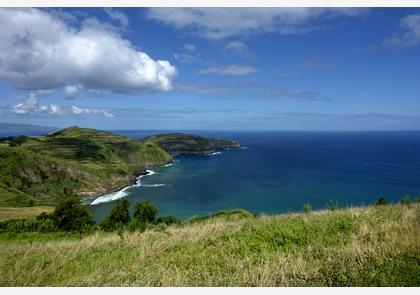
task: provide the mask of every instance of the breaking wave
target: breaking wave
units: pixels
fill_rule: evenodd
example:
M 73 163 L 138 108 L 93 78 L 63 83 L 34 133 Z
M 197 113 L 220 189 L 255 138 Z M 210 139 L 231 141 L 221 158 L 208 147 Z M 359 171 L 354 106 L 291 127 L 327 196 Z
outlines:
M 98 204 L 111 202 L 128 196 L 131 194 L 127 190 L 134 187 L 142 187 L 140 186 L 149 187 L 156 187 L 165 186 L 165 184 L 144 184 L 144 186 L 141 182 L 141 179 L 146 176 L 150 176 L 151 175 L 156 174 L 156 172 L 152 170 L 146 170 L 147 174 L 141 175 L 136 178 L 136 180 L 135 184 L 125 187 L 118 191 L 103 195 L 99 197 L 98 197 L 91 202 L 90 205 L 96 205 Z

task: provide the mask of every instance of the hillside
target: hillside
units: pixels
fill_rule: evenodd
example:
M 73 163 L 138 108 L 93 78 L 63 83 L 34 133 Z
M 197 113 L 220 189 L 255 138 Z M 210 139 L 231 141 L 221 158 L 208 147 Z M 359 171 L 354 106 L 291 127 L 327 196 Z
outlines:
M 191 149 L 186 146 L 182 153 L 205 153 L 217 148 L 226 148 L 229 141 L 208 139 L 191 135 L 184 135 L 177 140 L 171 135 L 158 136 L 144 140 L 136 140 L 109 132 L 85 128 L 81 128 L 76 126 L 54 132 L 45 136 L 27 137 L 23 136 L 9 140 L 7 138 L 0 142 L 0 201 L 0 207 L 30 206 L 55 204 L 58 198 L 68 195 L 78 195 L 82 197 L 95 196 L 119 189 L 134 182 L 136 176 L 144 174 L 147 167 L 158 165 L 163 165 L 172 161 L 172 157 L 161 146 L 170 151 L 174 150 L 181 151 L 180 147 L 186 141 L 191 142 L 199 139 L 201 144 Z M 170 142 L 162 140 L 166 138 L 171 138 Z
M 419 246 L 420 226 L 420 203 L 409 205 L 387 205 L 305 213 L 255 217 L 242 211 L 227 212 L 176 226 L 150 228 L 144 232 L 105 233 L 100 231 L 83 236 L 57 233 L 30 233 L 20 234 L 0 233 L 0 286 L 420 286 Z
M 161 165 L 171 161 L 171 156 L 152 143 L 147 143 L 110 133 L 96 130 L 76 127 L 71 127 L 45 136 L 29 137 L 25 138 L 16 146 L 9 146 L 3 143 L 0 147 L 0 164 L 2 168 L 0 172 L 0 206 L 23 206 L 45 204 L 54 204 L 57 198 L 67 195 L 77 194 L 82 197 L 105 193 L 127 185 L 134 181 L 135 176 L 144 173 L 146 167 L 154 165 Z
M 151 142 L 157 145 L 161 148 L 167 152 L 172 155 L 187 154 L 210 154 L 217 151 L 235 148 L 239 148 L 240 144 L 232 140 L 223 139 L 219 138 L 207 138 L 199 136 L 180 133 L 176 133 L 172 134 L 161 134 L 149 137 L 145 139 L 147 142 Z

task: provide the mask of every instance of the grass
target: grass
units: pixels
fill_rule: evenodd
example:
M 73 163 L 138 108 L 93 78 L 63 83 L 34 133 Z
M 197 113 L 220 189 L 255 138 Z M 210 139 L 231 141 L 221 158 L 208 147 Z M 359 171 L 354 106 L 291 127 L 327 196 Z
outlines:
M 0 207 L 0 221 L 2 221 L 10 219 L 25 219 L 34 218 L 40 214 L 44 212 L 49 213 L 53 211 L 55 207 L 49 206 L 35 206 L 33 207 Z
M 71 127 L 45 136 L 29 137 L 24 139 L 16 146 L 0 145 L 0 206 L 27 206 L 30 202 L 38 205 L 55 204 L 60 197 L 71 195 L 87 196 L 103 194 L 120 188 L 129 185 L 133 180 L 134 175 L 145 173 L 145 167 L 164 164 L 171 160 L 171 156 L 151 142 L 144 142 L 107 132 L 87 128 Z
M 302 214 L 293 213 L 275 216 L 263 216 L 255 217 L 236 210 L 232 214 L 240 218 L 231 218 L 228 212 L 181 225 L 147 230 L 143 233 L 136 232 L 112 233 L 97 232 L 85 236 L 35 233 L 29 234 L 0 234 L 0 286 L 7 286 L 420 286 L 420 280 L 420 205 L 416 203 L 409 205 L 388 205 L 343 209 L 332 211 L 314 211 Z

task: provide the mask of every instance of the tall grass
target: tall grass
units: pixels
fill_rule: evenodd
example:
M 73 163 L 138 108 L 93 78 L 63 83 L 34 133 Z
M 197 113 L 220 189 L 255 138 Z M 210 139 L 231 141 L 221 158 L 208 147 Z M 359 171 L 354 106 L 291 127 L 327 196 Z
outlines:
M 7 286 L 420 286 L 420 254 L 419 250 L 420 224 L 420 204 L 388 205 L 334 210 L 314 211 L 303 214 L 291 214 L 230 219 L 223 215 L 190 223 L 140 232 L 109 233 L 99 232 L 78 237 L 35 233 L 31 237 L 11 238 L 0 234 L 0 286 Z

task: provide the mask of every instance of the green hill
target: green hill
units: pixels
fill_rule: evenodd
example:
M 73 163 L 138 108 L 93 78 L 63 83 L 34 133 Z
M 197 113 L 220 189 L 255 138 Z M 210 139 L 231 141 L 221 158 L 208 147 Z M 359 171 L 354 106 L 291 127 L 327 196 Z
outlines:
M 167 152 L 172 155 L 187 154 L 210 154 L 217 151 L 229 149 L 236 148 L 240 147 L 240 144 L 232 140 L 223 139 L 219 138 L 207 138 L 199 136 L 180 133 L 175 133 L 171 134 L 161 134 L 149 137 L 144 140 L 151 142 L 157 145 Z
M 119 189 L 134 182 L 136 176 L 146 173 L 146 167 L 165 164 L 172 161 L 172 157 L 168 152 L 175 150 L 181 153 L 207 153 L 217 149 L 225 149 L 234 145 L 233 141 L 218 139 L 209 139 L 192 135 L 167 134 L 150 137 L 144 140 L 136 140 L 109 132 L 85 128 L 81 128 L 76 126 L 54 132 L 45 136 L 4 138 L 0 144 L 0 207 L 26 206 L 55 204 L 58 198 L 68 195 L 78 195 L 82 197 L 95 196 Z
M 20 234 L 0 233 L 0 286 L 420 286 L 420 255 L 419 248 L 420 226 L 420 203 L 407 205 L 385 205 L 306 213 L 256 217 L 241 210 L 219 214 L 206 218 L 199 218 L 183 224 L 166 227 L 150 227 L 144 233 L 132 232 L 108 233 L 100 231 L 85 235 L 62 233 L 24 233 Z
M 161 165 L 171 161 L 170 155 L 152 143 L 139 141 L 107 132 L 77 127 L 71 127 L 45 136 L 29 137 L 20 138 L 18 143 L 0 145 L 0 164 L 2 168 L 0 172 L 0 206 L 18 205 L 23 206 L 43 204 L 54 204 L 59 197 L 76 194 L 82 197 L 105 193 L 128 185 L 134 181 L 135 176 L 144 173 L 147 166 Z

